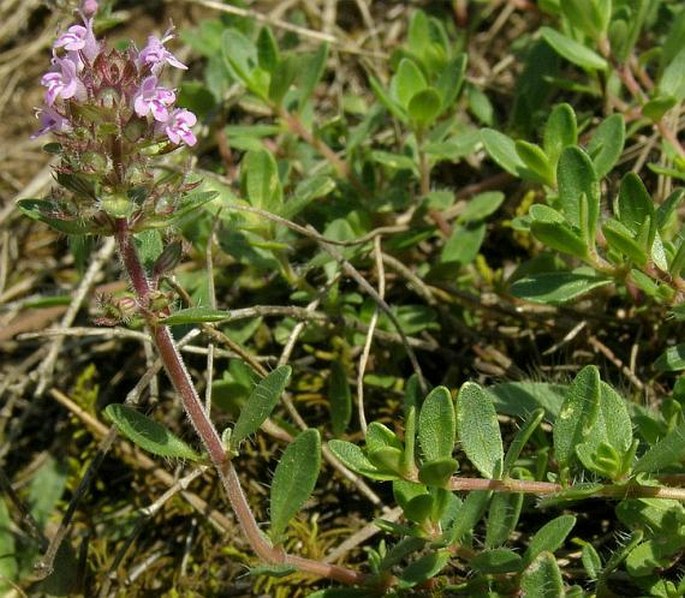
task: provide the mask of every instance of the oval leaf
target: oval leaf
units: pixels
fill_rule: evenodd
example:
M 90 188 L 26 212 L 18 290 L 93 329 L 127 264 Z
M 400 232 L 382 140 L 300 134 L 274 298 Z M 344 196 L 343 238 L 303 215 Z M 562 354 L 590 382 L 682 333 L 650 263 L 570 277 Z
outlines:
M 237 450 L 239 444 L 243 439 L 257 431 L 264 421 L 268 418 L 288 383 L 291 373 L 291 366 L 282 366 L 269 374 L 255 386 L 239 416 L 231 436 L 231 450 Z
M 563 58 L 587 71 L 602 70 L 606 70 L 608 66 L 606 60 L 596 53 L 578 42 L 548 27 L 542 27 L 540 31 L 544 40 Z
M 194 307 L 179 310 L 173 313 L 164 319 L 163 323 L 170 326 L 174 325 L 204 323 L 218 322 L 230 319 L 230 311 L 218 310 L 208 307 Z
M 271 526 L 270 533 L 274 541 L 279 541 L 290 520 L 300 509 L 308 499 L 315 486 L 321 463 L 321 449 L 319 432 L 315 429 L 307 429 L 299 434 L 295 440 L 286 448 L 275 471 L 271 489 Z
M 424 401 L 419 414 L 418 425 L 418 434 L 419 444 L 426 461 L 431 461 L 451 458 L 456 438 L 456 421 L 454 405 L 449 391 L 445 386 L 440 386 L 431 391 Z
M 500 430 L 496 413 L 491 396 L 476 383 L 468 382 L 462 386 L 457 397 L 456 416 L 458 436 L 464 451 L 469 459 L 484 477 L 491 479 L 501 475 L 503 456 L 503 448 Z
M 200 459 L 199 455 L 188 445 L 162 425 L 132 408 L 122 404 L 111 404 L 103 411 L 117 427 L 122 434 L 139 447 L 151 453 L 168 458 L 181 458 L 196 461 Z

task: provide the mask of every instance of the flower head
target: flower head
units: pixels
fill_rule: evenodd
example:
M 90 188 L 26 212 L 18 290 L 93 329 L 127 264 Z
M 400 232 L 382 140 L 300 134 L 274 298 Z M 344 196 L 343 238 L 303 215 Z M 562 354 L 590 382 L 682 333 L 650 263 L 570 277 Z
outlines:
M 134 97 L 134 110 L 139 116 L 144 117 L 151 113 L 155 121 L 162 122 L 168 121 L 169 116 L 169 107 L 172 106 L 176 98 L 174 92 L 163 87 L 158 86 L 158 80 L 156 76 L 152 75 L 144 79 L 138 91 Z
M 191 129 L 197 122 L 197 118 L 195 114 L 185 109 L 175 109 L 169 116 L 168 120 L 162 124 L 164 131 L 171 142 L 178 145 L 184 143 L 189 146 L 195 145 L 197 140 Z
M 53 57 L 53 70 L 45 74 L 41 80 L 41 84 L 47 88 L 45 95 L 45 100 L 48 106 L 52 106 L 59 97 L 65 100 L 72 98 L 81 99 L 85 99 L 86 91 L 84 84 L 79 78 L 77 72 L 77 64 L 68 58 L 63 58 Z
M 154 36 L 149 36 L 147 44 L 139 53 L 138 59 L 141 66 L 149 66 L 152 72 L 156 74 L 161 70 L 165 63 L 180 69 L 186 70 L 187 66 L 180 62 L 177 57 L 164 47 L 165 43 L 174 37 L 169 29 L 161 39 Z

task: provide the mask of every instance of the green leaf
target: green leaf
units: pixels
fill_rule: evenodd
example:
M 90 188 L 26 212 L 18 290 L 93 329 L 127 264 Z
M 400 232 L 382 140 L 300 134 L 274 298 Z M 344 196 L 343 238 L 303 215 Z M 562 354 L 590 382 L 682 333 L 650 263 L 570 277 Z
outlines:
M 247 152 L 241 164 L 241 177 L 245 195 L 252 206 L 264 209 L 273 212 L 278 212 L 283 202 L 283 192 L 275 159 L 269 151 L 262 149 Z
M 429 87 L 414 94 L 408 104 L 407 109 L 410 118 L 418 128 L 423 129 L 431 126 L 439 116 L 442 110 L 442 105 L 440 96 L 437 90 L 431 87 Z
M 268 97 L 274 104 L 279 105 L 283 102 L 283 99 L 290 89 L 298 73 L 299 62 L 292 56 L 288 56 L 280 62 L 276 70 L 271 75 L 268 90 Z
M 522 560 L 521 556 L 512 550 L 507 548 L 494 548 L 496 549 L 486 550 L 481 552 L 474 558 L 470 562 L 470 567 L 481 573 L 493 575 L 518 572 L 522 566 Z
M 371 76 L 369 78 L 369 83 L 373 92 L 381 104 L 396 118 L 402 122 L 406 122 L 408 118 L 405 108 L 383 88 L 382 84 L 375 77 Z
M 479 252 L 485 237 L 486 229 L 485 224 L 482 223 L 478 224 L 465 225 L 457 224 L 455 225 L 440 254 L 440 263 L 453 263 L 462 266 L 468 265 L 475 259 Z
M 554 419 L 559 413 L 565 397 L 566 389 L 564 385 L 530 381 L 523 381 L 519 382 L 506 382 L 495 384 L 487 389 L 492 394 L 497 412 L 528 420 L 538 408 L 542 408 L 548 418 Z
M 501 476 L 503 456 L 503 447 L 499 425 L 491 396 L 477 384 L 468 381 L 461 388 L 457 397 L 456 412 L 458 438 L 464 451 L 469 459 L 484 477 L 491 479 Z
M 557 167 L 557 179 L 559 198 L 563 213 L 571 224 L 583 231 L 585 239 L 593 239 L 599 215 L 600 190 L 598 178 L 593 164 L 587 153 L 576 145 L 563 149 Z M 587 199 L 587 214 L 586 221 L 581 222 L 581 197 L 583 193 Z
M 422 464 L 419 470 L 418 476 L 420 481 L 428 486 L 432 486 L 440 488 L 448 488 L 449 481 L 451 477 L 458 469 L 458 463 L 455 459 L 449 458 L 445 458 L 431 461 Z
M 636 239 L 636 235 L 619 221 L 614 219 L 608 219 L 602 226 L 602 231 L 607 241 L 611 248 L 627 257 L 633 262 L 641 266 L 647 265 L 648 255 L 646 248 Z
M 224 31 L 222 38 L 222 55 L 225 62 L 233 74 L 242 84 L 253 92 L 257 91 L 254 86 L 253 73 L 258 64 L 257 50 L 255 46 L 243 33 L 236 29 L 231 28 Z
M 552 110 L 547 120 L 545 127 L 543 141 L 543 149 L 552 166 L 555 168 L 562 151 L 567 147 L 576 145 L 578 137 L 577 125 L 575 112 L 569 104 L 563 103 L 555 106 Z
M 547 272 L 528 276 L 516 281 L 511 288 L 511 292 L 514 296 L 528 300 L 541 303 L 556 304 L 570 301 L 603 286 L 610 284 L 611 280 L 587 274 L 586 268 L 570 272 Z
M 298 87 L 299 97 L 298 110 L 302 111 L 306 103 L 311 96 L 316 86 L 320 81 L 325 69 L 328 58 L 329 47 L 327 43 L 319 45 L 316 51 L 305 58 L 300 58 L 297 64 L 299 68 Z
M 524 560 L 526 564 L 532 563 L 541 553 L 546 552 L 552 553 L 562 546 L 576 522 L 576 517 L 569 514 L 565 514 L 555 518 L 547 523 L 536 532 L 530 540 L 528 547 L 524 555 Z
M 451 545 L 462 541 L 467 534 L 471 533 L 473 529 L 484 514 L 490 500 L 491 492 L 485 491 L 473 491 L 468 494 L 463 503 L 454 517 L 453 523 L 448 530 L 445 530 L 445 538 L 447 543 Z
M 380 422 L 375 421 L 370 423 L 367 429 L 365 438 L 366 448 L 368 452 L 373 451 L 387 447 L 392 447 L 401 450 L 403 449 L 403 444 L 394 432 Z
M 230 444 L 231 450 L 236 451 L 241 441 L 258 430 L 262 423 L 267 419 L 278 402 L 290 379 L 292 368 L 288 366 L 280 366 L 265 377 L 255 386 L 241 411 L 232 433 Z
M 634 474 L 643 472 L 652 473 L 656 472 L 676 466 L 682 466 L 682 463 L 685 458 L 685 422 L 683 422 L 656 443 L 638 460 L 633 469 Z
M 586 242 L 582 237 L 579 231 L 566 222 L 545 221 L 538 219 L 534 219 L 530 224 L 530 228 L 531 232 L 537 239 L 548 247 L 555 250 L 584 259 L 588 256 L 589 249 Z
M 587 71 L 593 71 L 598 70 L 603 71 L 607 69 L 608 65 L 605 59 L 592 50 L 572 39 L 548 27 L 541 27 L 540 31 L 543 38 L 558 54 L 570 62 Z
M 597 179 L 600 180 L 608 174 L 616 164 L 621 156 L 623 151 L 625 139 L 625 122 L 622 114 L 615 113 L 604 120 L 595 130 L 587 147 L 587 153 L 592 157 L 592 161 Z
M 336 360 L 331 363 L 331 369 L 329 381 L 329 387 L 330 413 L 333 433 L 336 437 L 342 435 L 348 427 L 352 413 L 352 396 L 347 378 L 347 374 L 341 362 Z
M 83 218 L 59 217 L 57 212 L 55 203 L 51 201 L 39 199 L 22 199 L 17 201 L 17 207 L 24 215 L 32 219 L 43 223 L 64 234 L 96 234 L 100 229 L 93 223 Z
M 515 149 L 519 157 L 525 163 L 527 171 L 527 178 L 551 187 L 555 186 L 555 176 L 553 167 L 544 151 L 538 145 L 522 140 L 515 141 Z
M 444 110 L 452 105 L 459 93 L 463 85 L 468 58 L 466 53 L 461 53 L 450 61 L 445 68 L 440 74 L 435 85 L 441 96 L 441 104 Z
M 583 544 L 581 556 L 581 561 L 586 572 L 589 578 L 593 580 L 597 579 L 601 573 L 602 569 L 602 561 L 600 555 L 592 544 L 587 542 Z
M 655 369 L 661 372 L 669 372 L 685 370 L 685 344 L 681 343 L 674 346 L 670 347 L 658 357 L 654 364 Z
M 528 566 L 521 576 L 520 587 L 521 593 L 528 598 L 564 598 L 565 594 L 564 590 L 563 581 L 559 567 L 553 555 L 549 552 L 543 552 Z
M 287 446 L 275 470 L 271 488 L 271 506 L 270 510 L 271 522 L 270 536 L 278 543 L 289 522 L 305 503 L 314 489 L 321 464 L 321 453 L 320 436 L 318 430 L 310 428 L 302 432 Z
M 456 438 L 456 421 L 454 404 L 449 391 L 445 386 L 439 386 L 432 390 L 425 399 L 419 413 L 418 424 L 418 440 L 425 460 L 430 461 L 451 458 Z
M 261 28 L 257 40 L 256 47 L 258 64 L 264 70 L 273 74 L 280 65 L 280 57 L 277 43 L 270 28 L 265 26 Z
M 497 191 L 491 191 L 478 194 L 469 199 L 465 209 L 458 217 L 458 222 L 463 223 L 478 222 L 483 220 L 495 212 L 500 207 L 503 202 L 505 197 L 504 193 Z
M 510 445 L 506 453 L 503 464 L 503 476 L 505 477 L 509 475 L 525 445 L 544 418 L 545 414 L 545 410 L 541 408 L 537 408 L 529 414 L 524 422 L 517 431 L 515 436 Z
M 438 573 L 445 567 L 451 558 L 451 554 L 449 550 L 437 550 L 421 557 L 407 566 L 399 576 L 398 588 L 404 589 L 412 587 L 434 577 Z
M 69 468 L 65 462 L 60 462 L 48 454 L 32 477 L 29 486 L 28 500 L 30 507 L 30 513 L 40 528 L 43 529 L 57 508 L 67 485 L 69 473 Z M 0 524 L 0 530 L 4 529 Z
M 328 443 L 329 448 L 338 459 L 347 467 L 353 471 L 368 478 L 382 481 L 385 480 L 395 480 L 399 477 L 395 474 L 390 474 L 380 471 L 366 456 L 361 448 L 354 444 L 346 441 L 336 439 L 332 439 Z
M 639 232 L 645 220 L 649 218 L 654 224 L 656 230 L 655 206 L 651 197 L 639 176 L 633 172 L 629 172 L 622 178 L 616 205 L 617 216 L 620 222 L 631 231 L 636 234 Z M 654 236 L 655 230 L 651 234 L 648 244 L 650 247 Z
M 596 420 L 599 411 L 600 393 L 600 381 L 599 370 L 594 366 L 586 366 L 578 374 L 570 386 L 565 400 L 559 415 L 555 421 L 553 431 L 553 436 L 555 456 L 561 469 L 569 467 L 575 457 L 575 450 L 576 446 L 586 441 Z
M 520 177 L 521 171 L 525 170 L 525 164 L 518 155 L 516 148 L 515 141 L 502 133 L 494 129 L 485 128 L 480 131 L 482 141 L 487 152 L 494 161 L 506 171 L 515 176 Z
M 122 434 L 139 447 L 153 454 L 169 458 L 179 458 L 197 461 L 201 457 L 188 445 L 162 425 L 132 408 L 122 404 L 111 404 L 105 408 L 104 412 L 117 427 Z
M 171 216 L 161 215 L 154 219 L 147 218 L 142 220 L 142 224 L 141 229 L 150 228 L 168 228 L 171 224 L 176 224 L 188 215 L 214 199 L 219 195 L 217 191 L 194 191 L 183 196 L 179 202 Z
M 403 58 L 400 62 L 396 73 L 391 81 L 390 88 L 390 94 L 391 98 L 398 102 L 401 107 L 408 111 L 409 104 L 414 95 L 427 88 L 427 83 L 423 74 L 414 61 L 408 58 Z
M 677 102 L 681 102 L 685 97 L 685 48 L 682 48 L 669 63 L 664 70 L 658 85 L 660 94 L 667 96 L 672 96 Z
M 495 493 L 490 502 L 486 524 L 485 548 L 494 548 L 505 544 L 515 529 L 518 523 L 522 508 L 524 497 L 523 493 Z
M 199 323 L 205 323 L 218 322 L 230 319 L 231 315 L 230 311 L 218 310 L 208 307 L 193 307 L 179 310 L 175 312 L 163 319 L 163 323 L 170 326 L 177 325 L 183 325 Z
M 603 0 L 561 0 L 560 5 L 562 13 L 573 27 L 577 28 L 584 32 L 587 36 L 596 41 L 607 31 L 610 15 L 611 17 L 611 3 Z

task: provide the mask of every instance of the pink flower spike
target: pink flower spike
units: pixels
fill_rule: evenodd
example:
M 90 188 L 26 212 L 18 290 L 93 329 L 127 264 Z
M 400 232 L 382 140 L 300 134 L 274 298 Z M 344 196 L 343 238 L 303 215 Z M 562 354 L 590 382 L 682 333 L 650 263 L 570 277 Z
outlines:
M 169 117 L 169 113 L 168 109 L 175 101 L 176 97 L 173 91 L 157 86 L 158 81 L 156 76 L 152 75 L 143 80 L 140 88 L 133 99 L 135 112 L 141 117 L 151 114 L 156 121 L 161 122 L 166 122 Z
M 174 37 L 169 29 L 161 40 L 154 36 L 149 36 L 147 45 L 141 50 L 138 57 L 139 63 L 143 66 L 149 65 L 153 73 L 157 74 L 161 70 L 165 63 L 180 69 L 186 70 L 188 67 L 182 63 L 169 51 L 164 46 L 165 43 Z
M 100 51 L 100 47 L 95 37 L 93 30 L 93 20 L 90 18 L 84 20 L 85 26 L 81 25 L 74 25 L 68 28 L 67 32 L 60 35 L 54 43 L 52 48 L 63 48 L 69 52 L 80 51 L 89 61 L 93 61 Z
M 69 121 L 52 107 L 47 106 L 39 110 L 36 115 L 40 119 L 41 127 L 37 132 L 31 135 L 31 140 L 50 132 L 69 132 L 71 129 L 71 125 Z
M 197 122 L 197 118 L 195 114 L 185 109 L 176 109 L 171 113 L 167 122 L 163 125 L 165 133 L 171 142 L 178 145 L 182 142 L 189 146 L 195 145 L 197 140 L 191 129 Z
M 41 80 L 41 84 L 47 88 L 45 95 L 45 99 L 48 106 L 52 106 L 57 99 L 61 98 L 65 100 L 70 98 L 83 99 L 87 96 L 87 92 L 83 83 L 77 76 L 77 65 L 70 59 L 53 58 L 53 68 L 59 69 L 46 73 Z

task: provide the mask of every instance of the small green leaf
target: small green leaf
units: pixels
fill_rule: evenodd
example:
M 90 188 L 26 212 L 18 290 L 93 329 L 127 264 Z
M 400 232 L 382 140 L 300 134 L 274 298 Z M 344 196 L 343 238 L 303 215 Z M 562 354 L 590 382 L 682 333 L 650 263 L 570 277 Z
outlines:
M 566 514 L 557 517 L 547 523 L 536 532 L 530 540 L 528 547 L 524 555 L 524 559 L 525 563 L 532 563 L 541 553 L 546 552 L 552 553 L 561 547 L 574 526 L 576 522 L 576 517 L 570 514 Z
M 592 544 L 586 541 L 583 545 L 581 556 L 581 561 L 586 572 L 589 578 L 593 580 L 597 579 L 601 573 L 602 569 L 602 561 L 600 555 Z
M 625 139 L 625 123 L 623 115 L 616 112 L 604 120 L 595 130 L 587 147 L 587 153 L 591 156 L 597 179 L 600 180 L 604 177 L 611 171 L 618 161 L 623 151 Z
M 543 150 L 538 145 L 522 140 L 515 141 L 515 149 L 520 159 L 525 163 L 527 172 L 525 178 L 538 182 L 551 187 L 555 186 L 555 176 L 552 164 Z
M 390 96 L 396 101 L 406 110 L 408 110 L 409 104 L 414 95 L 423 90 L 427 87 L 426 79 L 420 69 L 413 60 L 404 57 L 400 62 L 396 73 L 391 81 L 390 88 Z
M 507 451 L 504 459 L 503 468 L 503 476 L 508 476 L 515 464 L 521 452 L 533 433 L 544 419 L 545 413 L 544 409 L 538 408 L 531 412 L 518 430 Z
M 685 458 L 685 423 L 681 423 L 655 444 L 638 460 L 633 469 L 634 474 L 643 472 L 652 473 L 656 472 L 676 466 L 682 466 L 682 463 Z
M 11 531 L 14 526 L 8 509 L 5 501 L 0 494 L 0 530 L 3 530 L 0 534 L 0 592 L 7 596 L 11 596 L 14 592 L 12 582 L 16 582 L 19 570 L 15 540 L 15 535 Z
M 273 74 L 279 66 L 280 58 L 277 43 L 270 28 L 265 26 L 261 28 L 258 36 L 256 45 L 258 64 L 264 70 Z
M 569 104 L 563 103 L 555 106 L 552 110 L 545 126 L 543 141 L 543 149 L 554 169 L 562 152 L 567 147 L 576 145 L 578 137 L 576 117 L 574 110 Z
M 623 178 L 620 185 L 616 208 L 619 221 L 631 231 L 637 234 L 646 219 L 650 218 L 656 229 L 655 207 L 652 199 L 639 176 L 633 172 L 629 172 Z M 651 242 L 647 243 L 651 246 Z
M 442 110 L 442 106 L 441 99 L 436 89 L 429 87 L 414 94 L 408 104 L 407 108 L 410 119 L 421 129 L 429 127 L 433 124 L 440 114 Z
M 311 96 L 316 86 L 323 76 L 328 58 L 329 48 L 328 44 L 324 43 L 319 46 L 315 52 L 305 57 L 301 57 L 298 61 L 299 68 L 298 83 L 299 100 L 298 105 L 299 111 L 302 111 L 306 103 Z
M 572 225 L 587 233 L 584 238 L 592 238 L 598 221 L 600 196 L 599 181 L 593 164 L 587 153 L 576 145 L 563 149 L 557 167 L 557 179 L 559 198 L 563 213 Z M 587 221 L 581 222 L 581 194 L 586 196 L 588 204 Z
M 490 503 L 486 524 L 485 548 L 494 548 L 505 544 L 515 529 L 518 523 L 522 508 L 524 496 L 522 493 L 495 493 Z
M 491 492 L 485 491 L 474 491 L 469 493 L 453 519 L 453 523 L 448 530 L 445 531 L 445 539 L 448 544 L 454 544 L 462 541 L 465 536 L 471 532 L 483 515 L 488 505 L 491 496 Z
M 681 343 L 674 346 L 670 347 L 658 357 L 654 364 L 655 369 L 661 372 L 669 372 L 685 370 L 685 344 Z
M 474 570 L 484 574 L 494 575 L 517 572 L 521 570 L 522 566 L 522 560 L 521 556 L 512 550 L 507 548 L 494 548 L 496 549 L 486 550 L 481 552 L 474 558 L 470 561 L 470 565 Z
M 517 297 L 536 302 L 554 304 L 568 302 L 600 287 L 610 284 L 611 280 L 587 274 L 586 269 L 569 272 L 551 272 L 531 275 L 516 281 L 511 288 L 511 293 Z
M 406 109 L 393 97 L 386 91 L 381 83 L 375 77 L 371 76 L 369 78 L 369 83 L 373 92 L 381 104 L 396 118 L 402 122 L 406 122 L 408 118 L 407 116 Z
M 283 201 L 283 192 L 275 159 L 269 151 L 262 149 L 247 152 L 241 164 L 241 179 L 246 197 L 252 206 L 274 212 L 278 212 Z
M 255 386 L 242 410 L 234 427 L 230 442 L 232 450 L 236 451 L 241 441 L 258 430 L 261 425 L 270 415 L 280 398 L 288 383 L 292 370 L 290 366 L 281 366 L 267 375 Z
M 617 220 L 613 219 L 608 219 L 602 226 L 602 231 L 607 241 L 611 248 L 627 257 L 636 264 L 642 266 L 646 265 L 648 258 L 648 254 L 646 248 L 637 240 L 636 236 L 632 231 Z
M 525 164 L 518 155 L 516 148 L 515 141 L 502 133 L 494 129 L 484 128 L 480 132 L 483 144 L 487 152 L 496 163 L 512 175 L 519 177 L 521 176 L 521 171 L 525 169 Z
M 82 218 L 61 217 L 56 210 L 55 204 L 51 201 L 39 199 L 22 199 L 17 201 L 17 206 L 24 215 L 34 220 L 42 222 L 51 227 L 59 232 L 66 234 L 95 234 L 100 230 L 94 223 Z
M 352 413 L 352 396 L 347 378 L 347 374 L 341 362 L 336 360 L 331 363 L 331 369 L 329 381 L 329 388 L 330 412 L 333 434 L 338 437 L 343 434 L 349 424 Z
M 314 489 L 321 464 L 321 453 L 320 438 L 318 430 L 309 428 L 300 433 L 286 448 L 275 470 L 271 488 L 271 524 L 270 535 L 278 543 L 289 522 L 305 503 Z
M 657 96 L 648 100 L 642 107 L 642 114 L 657 124 L 662 119 L 666 113 L 679 103 L 673 96 Z
M 597 41 L 607 30 L 611 13 L 611 2 L 607 2 L 603 0 L 561 0 L 560 5 L 562 13 L 573 27 L 577 28 L 582 31 L 593 40 Z
M 373 451 L 390 446 L 400 450 L 403 448 L 402 443 L 395 433 L 382 423 L 375 421 L 370 423 L 367 429 L 365 440 L 367 451 Z
M 218 322 L 230 319 L 230 311 L 218 310 L 208 307 L 194 307 L 192 308 L 187 308 L 176 311 L 170 315 L 163 319 L 163 323 L 170 326 L 179 325 L 183 325 L 199 323 L 205 323 Z
M 496 191 L 480 193 L 469 199 L 465 209 L 459 216 L 458 222 L 463 223 L 478 222 L 483 220 L 495 212 L 501 205 L 505 198 L 504 192 Z
M 412 587 L 434 577 L 438 573 L 445 567 L 451 558 L 451 554 L 449 550 L 439 550 L 425 555 L 410 564 L 401 572 L 398 587 L 404 589 Z
M 448 389 L 442 385 L 432 390 L 425 399 L 419 413 L 418 424 L 418 439 L 425 461 L 431 461 L 451 458 L 456 438 L 456 423 L 454 403 Z
M 481 388 L 478 384 L 467 382 L 461 388 L 457 398 L 456 409 L 458 438 L 464 451 L 469 459 L 484 477 L 492 479 L 501 476 L 503 456 L 503 447 L 499 425 L 491 395 Z
M 444 70 L 440 74 L 435 84 L 441 96 L 441 103 L 444 109 L 449 108 L 455 100 L 461 90 L 464 80 L 467 62 L 468 58 L 466 53 L 462 53 L 457 56 L 447 63 Z
M 280 105 L 291 87 L 298 73 L 299 62 L 293 56 L 288 56 L 281 61 L 275 71 L 271 75 L 268 90 L 268 97 L 275 105 Z
M 451 263 L 463 266 L 470 264 L 476 258 L 485 238 L 486 231 L 486 227 L 484 223 L 466 225 L 458 224 L 455 225 L 440 254 L 440 263 Z
M 403 451 L 401 448 L 390 446 L 385 446 L 379 448 L 368 450 L 367 453 L 369 461 L 379 470 L 388 473 L 396 474 L 398 476 L 403 473 L 405 461 Z
M 681 48 L 680 50 L 664 69 L 658 85 L 659 91 L 661 95 L 670 96 L 674 97 L 677 102 L 681 102 L 685 97 L 685 48 Z
M 201 458 L 193 449 L 162 425 L 132 408 L 122 404 L 111 404 L 103 411 L 117 427 L 122 434 L 139 447 L 149 452 L 163 457 L 188 459 L 195 462 Z
M 332 439 L 328 443 L 329 448 L 338 459 L 347 467 L 353 471 L 368 478 L 382 481 L 387 480 L 395 480 L 399 477 L 394 474 L 390 474 L 380 471 L 366 456 L 360 447 L 352 443 L 345 441 L 336 439 Z
M 520 587 L 522 594 L 528 598 L 564 598 L 565 594 L 561 572 L 553 554 L 549 552 L 541 552 L 528 566 L 521 576 Z
M 442 488 L 446 488 L 452 475 L 458 470 L 458 463 L 455 459 L 449 458 L 444 458 L 427 462 L 421 465 L 418 476 L 420 481 L 428 486 L 432 486 Z
M 558 54 L 570 62 L 578 66 L 587 71 L 593 71 L 598 70 L 603 71 L 607 69 L 608 65 L 605 59 L 592 50 L 572 39 L 548 27 L 541 27 L 540 31 L 543 38 Z
M 599 372 L 596 366 L 586 366 L 578 374 L 570 386 L 565 400 L 559 415 L 555 421 L 553 431 L 553 436 L 555 455 L 561 469 L 568 468 L 575 457 L 575 447 L 587 440 L 598 415 L 600 398 L 600 379 Z
M 244 86 L 253 91 L 253 71 L 258 65 L 257 50 L 255 46 L 243 33 L 236 29 L 231 28 L 224 31 L 222 38 L 222 55 L 225 62 L 233 74 Z
M 588 256 L 589 249 L 579 230 L 575 229 L 566 222 L 559 222 L 545 221 L 534 219 L 530 225 L 531 233 L 541 242 L 550 248 L 582 259 Z

